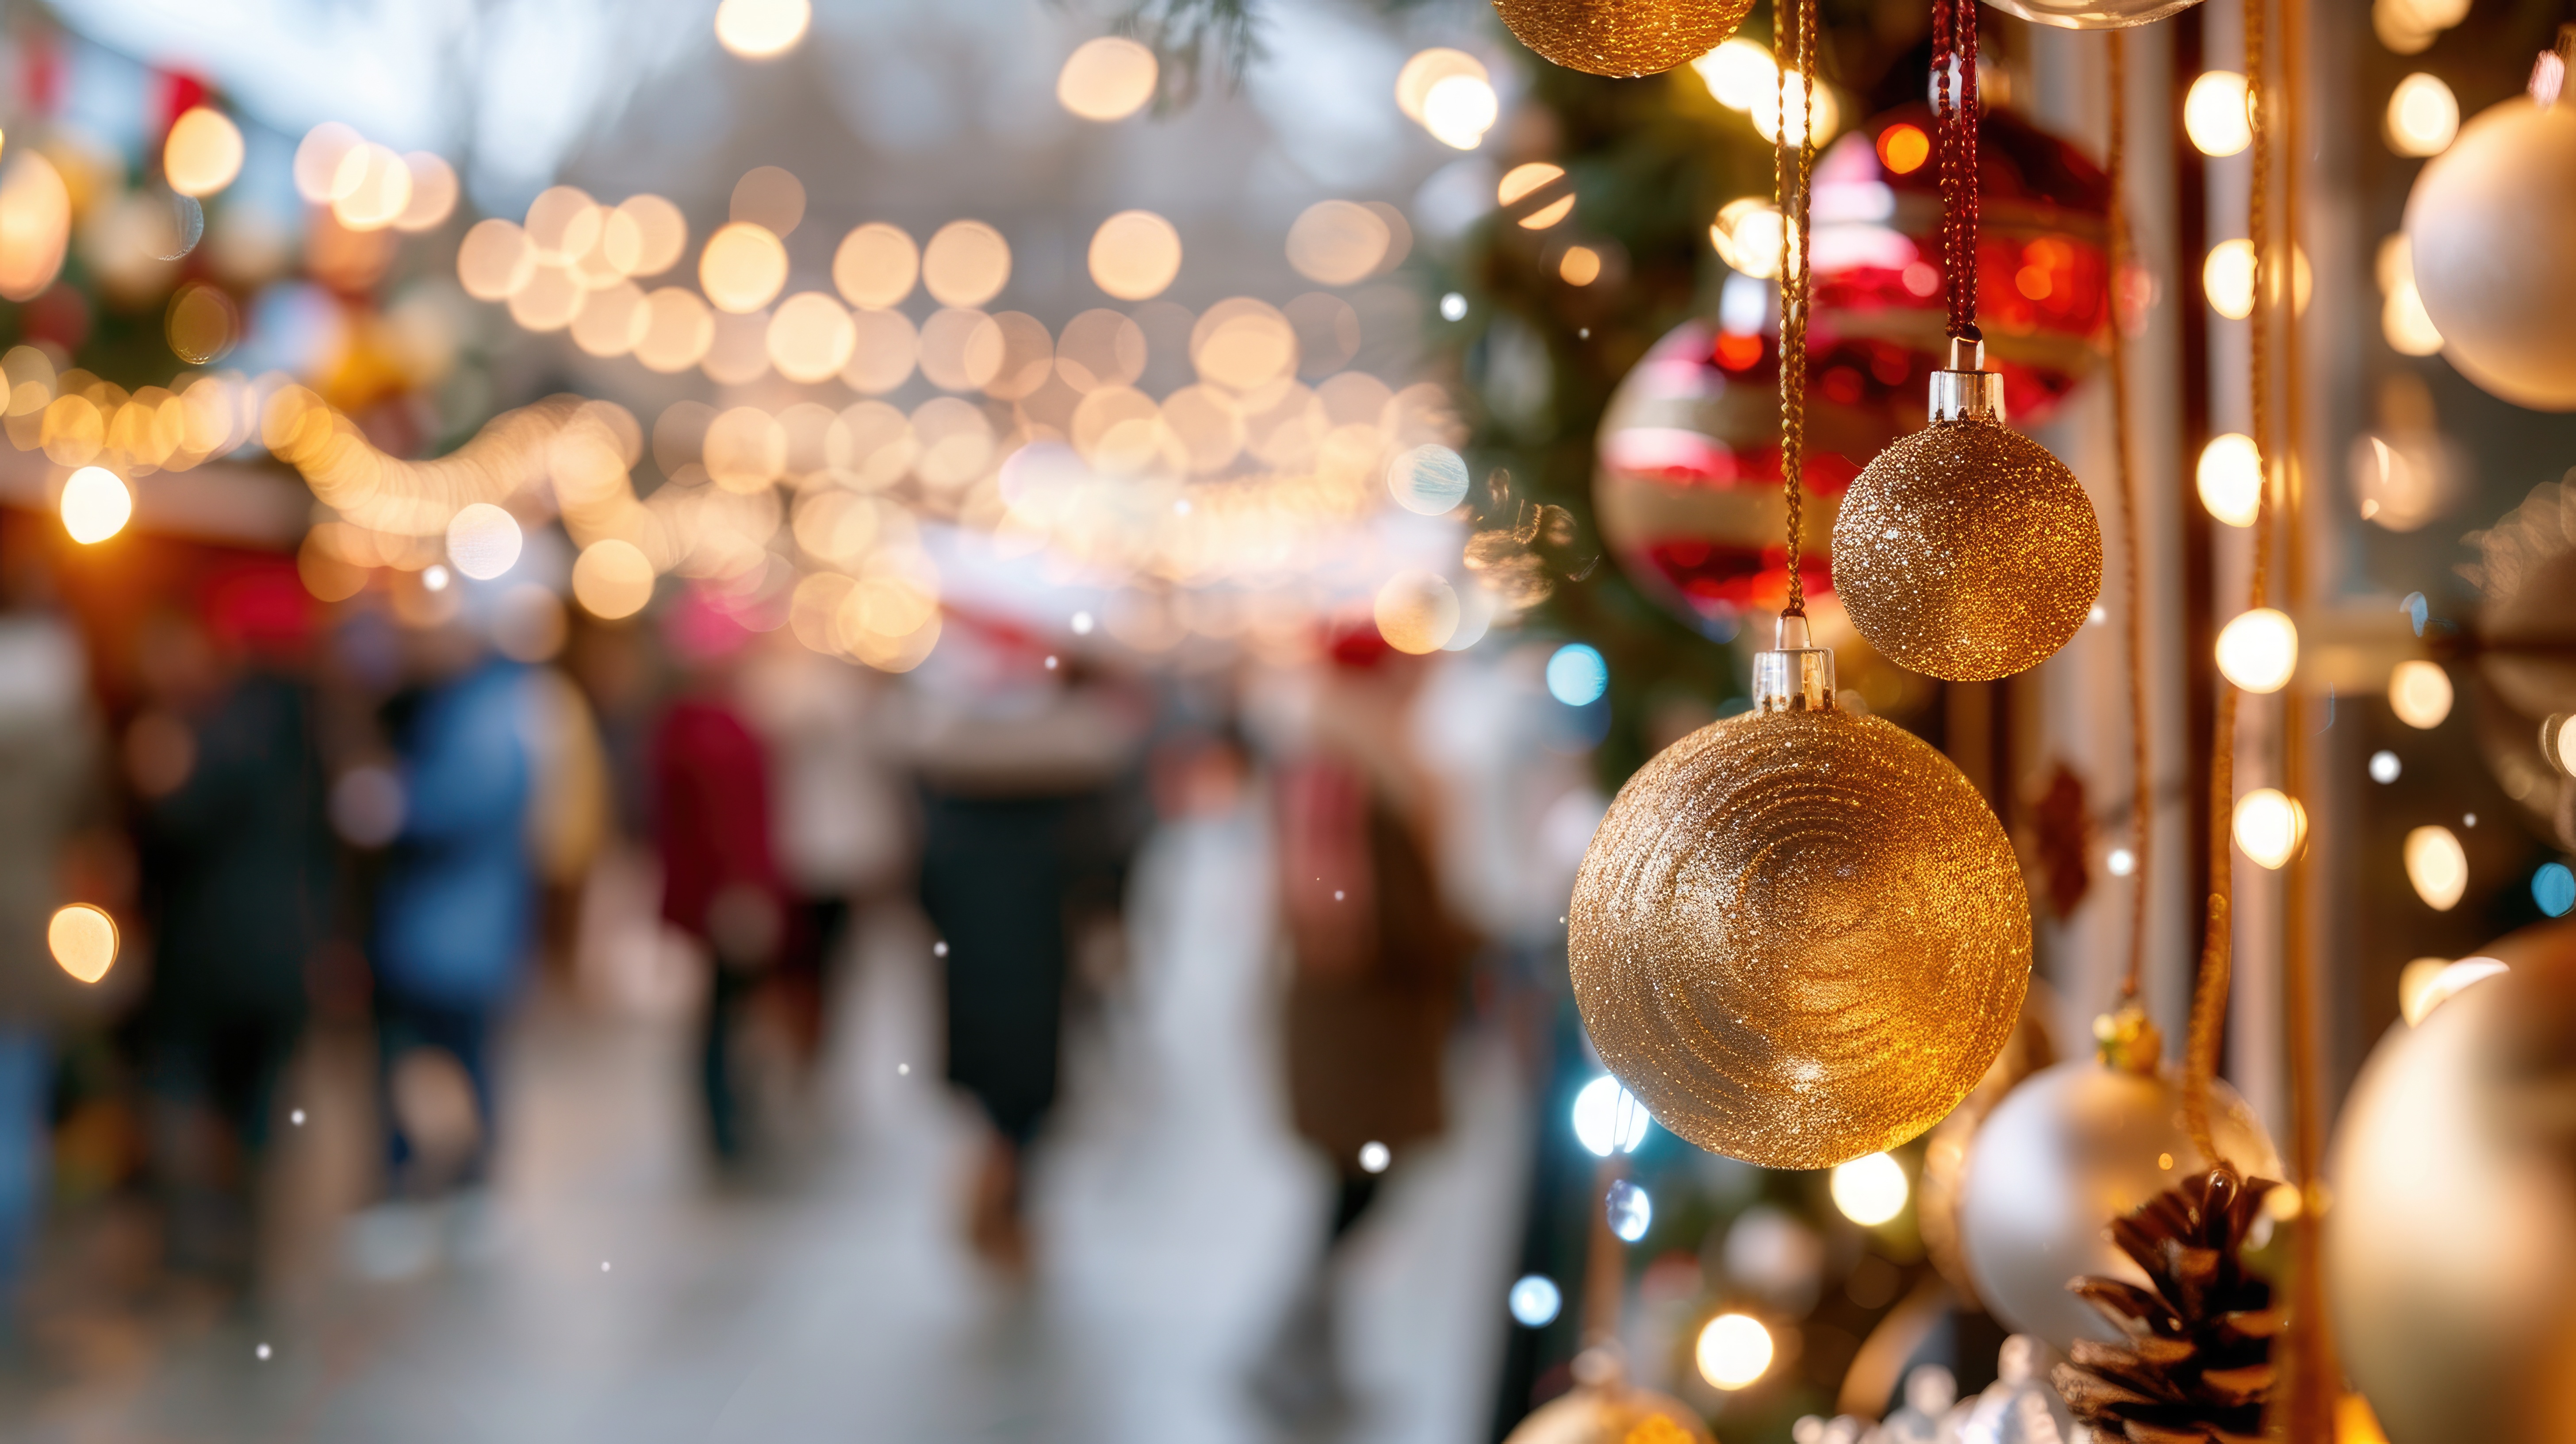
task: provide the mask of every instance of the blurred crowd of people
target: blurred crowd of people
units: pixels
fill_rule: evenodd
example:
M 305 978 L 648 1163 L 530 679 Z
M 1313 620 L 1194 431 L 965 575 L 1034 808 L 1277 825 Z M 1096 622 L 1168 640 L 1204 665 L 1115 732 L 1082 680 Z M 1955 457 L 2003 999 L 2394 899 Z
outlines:
M 1385 1176 L 1445 1129 L 1444 1060 L 1458 1022 L 1516 955 L 1543 947 L 1589 820 L 1555 814 L 1596 808 L 1574 747 L 1518 749 L 1508 718 L 1553 718 L 1529 665 L 1394 653 L 1363 620 L 1287 669 L 1228 659 L 1153 671 L 1057 646 L 1022 622 L 959 615 L 929 665 L 896 678 L 816 655 L 708 593 L 683 589 L 628 624 L 588 620 L 531 583 L 414 575 L 411 595 L 315 604 L 282 559 L 201 548 L 110 605 L 61 594 L 56 539 L 34 518 L 0 518 L 0 1051 L 0 1278 L 21 1285 L 35 1244 L 82 1208 L 117 1203 L 152 1217 L 162 1270 L 255 1304 L 269 1154 L 306 1117 L 298 1062 L 318 1032 L 363 1040 L 376 1086 L 364 1105 L 379 1147 L 368 1205 L 343 1222 L 356 1271 L 417 1270 L 472 1249 L 489 1220 L 496 1139 L 510 1127 L 509 1029 L 534 998 L 593 1005 L 640 986 L 633 954 L 670 959 L 700 1028 L 691 1059 L 711 1177 L 754 1182 L 802 1145 L 794 1101 L 822 1055 L 855 936 L 874 917 L 925 919 L 945 1003 L 945 1075 L 988 1125 L 974 1169 L 957 1183 L 960 1239 L 1006 1280 L 1031 1269 L 1026 1180 L 1065 1081 L 1067 1020 L 1118 1012 L 1151 1040 L 1176 997 L 1227 971 L 1275 1004 L 1284 1118 L 1336 1182 L 1318 1267 L 1252 1389 L 1282 1416 L 1326 1419 L 1342 1408 L 1332 1365 L 1331 1252 L 1365 1215 Z M 120 956 L 106 979 L 83 984 L 48 954 L 48 918 L 71 901 L 103 907 L 120 925 Z M 1165 1037 L 1167 1066 L 1187 1067 L 1187 1039 Z

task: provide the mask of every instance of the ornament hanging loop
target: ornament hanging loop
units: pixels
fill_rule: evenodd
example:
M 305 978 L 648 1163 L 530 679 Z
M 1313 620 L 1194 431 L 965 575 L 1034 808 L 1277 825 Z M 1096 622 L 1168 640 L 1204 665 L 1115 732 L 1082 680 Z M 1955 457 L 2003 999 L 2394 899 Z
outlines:
M 1947 422 L 1984 422 L 2000 426 L 2007 420 L 2002 375 L 1985 369 L 1983 341 L 1972 337 L 1954 336 L 1949 340 L 1949 366 L 1931 373 L 1929 388 L 1929 422 L 1936 424 Z
M 1833 651 L 1813 645 L 1808 619 L 1800 613 L 1780 617 L 1774 650 L 1758 652 L 1753 659 L 1752 688 L 1757 713 L 1832 711 L 1838 705 Z

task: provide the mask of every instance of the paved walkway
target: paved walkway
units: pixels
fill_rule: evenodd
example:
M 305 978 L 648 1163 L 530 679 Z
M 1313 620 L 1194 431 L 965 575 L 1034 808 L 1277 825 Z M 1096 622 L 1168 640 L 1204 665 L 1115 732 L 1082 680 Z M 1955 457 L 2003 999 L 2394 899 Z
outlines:
M 1024 1291 L 988 1278 L 959 1243 L 958 1208 L 975 1135 L 932 1062 L 934 966 L 917 923 L 882 925 L 866 943 L 817 1102 L 816 1143 L 800 1178 L 756 1189 L 711 1188 L 696 1157 L 685 1023 L 551 1003 L 533 1008 L 515 1038 L 496 1204 L 463 1257 L 399 1283 L 354 1279 L 332 1210 L 310 1201 L 352 1170 L 307 1159 L 285 1254 L 308 1265 L 262 1313 L 228 1313 L 139 1285 L 127 1309 L 93 1296 L 58 1301 L 32 1365 L 0 1393 L 0 1437 L 32 1444 L 757 1444 L 1047 1441 L 1051 1444 L 1246 1444 L 1274 1439 L 1247 1404 L 1242 1379 L 1306 1268 L 1327 1207 L 1327 1180 L 1285 1135 L 1264 1018 L 1263 958 L 1193 896 L 1225 897 L 1226 848 L 1167 847 L 1155 875 L 1171 897 L 1141 934 L 1133 1000 L 1078 1030 L 1066 1108 L 1035 1182 L 1039 1271 Z M 1454 1133 L 1395 1179 L 1345 1278 L 1342 1336 L 1352 1382 L 1369 1407 L 1350 1438 L 1374 1444 L 1482 1444 L 1520 1194 L 1522 1088 L 1500 1048 L 1469 1042 L 1457 1050 Z M 313 1120 L 295 1146 L 355 1156 L 364 1130 L 324 1115 L 363 1076 L 345 1048 L 305 1071 Z M 70 1246 L 113 1255 L 117 1228 L 105 1224 Z

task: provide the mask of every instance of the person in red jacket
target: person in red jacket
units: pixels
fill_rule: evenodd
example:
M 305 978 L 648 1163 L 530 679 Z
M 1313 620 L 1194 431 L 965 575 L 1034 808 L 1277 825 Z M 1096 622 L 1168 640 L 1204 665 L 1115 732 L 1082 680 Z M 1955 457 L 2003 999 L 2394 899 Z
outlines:
M 714 966 L 701 1052 L 701 1081 L 712 1143 L 720 1160 L 737 1163 L 748 1149 L 747 1122 L 737 1081 L 737 1037 L 765 973 L 779 955 L 789 921 L 786 889 L 772 852 L 768 758 L 763 744 L 741 715 L 732 697 L 733 663 L 749 635 L 693 597 L 684 602 L 668 633 L 675 652 L 689 672 L 689 688 L 663 713 L 651 745 L 655 837 L 663 867 L 663 918 L 703 944 Z

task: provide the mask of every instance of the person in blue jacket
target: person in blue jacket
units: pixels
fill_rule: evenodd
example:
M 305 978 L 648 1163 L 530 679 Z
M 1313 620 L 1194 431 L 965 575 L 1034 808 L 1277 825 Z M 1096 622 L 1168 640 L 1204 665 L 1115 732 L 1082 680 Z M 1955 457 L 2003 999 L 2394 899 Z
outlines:
M 387 855 L 376 894 L 371 953 L 390 1157 L 396 1187 L 415 1192 L 482 1184 L 488 1168 L 495 1119 L 492 1056 L 496 1027 L 522 988 L 533 938 L 537 894 L 526 819 L 532 782 L 524 668 L 453 634 L 430 639 L 426 685 L 396 700 L 389 719 L 402 779 L 403 819 Z M 460 1065 L 471 1088 L 479 1125 L 469 1157 L 449 1161 L 440 1178 L 418 1178 L 415 1145 L 394 1102 L 395 1078 L 407 1055 L 425 1049 L 444 1053 Z

